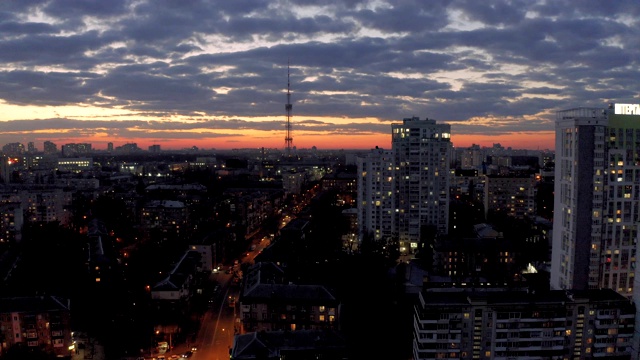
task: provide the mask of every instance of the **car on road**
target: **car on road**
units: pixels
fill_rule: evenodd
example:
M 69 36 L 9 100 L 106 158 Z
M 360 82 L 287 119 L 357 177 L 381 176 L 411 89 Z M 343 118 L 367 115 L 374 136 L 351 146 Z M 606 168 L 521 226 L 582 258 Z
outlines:
M 191 351 L 186 351 L 186 352 L 182 354 L 182 358 L 190 358 L 193 354 L 193 352 Z
M 198 350 L 198 346 L 196 345 L 192 345 L 191 350 L 192 352 L 196 352 Z

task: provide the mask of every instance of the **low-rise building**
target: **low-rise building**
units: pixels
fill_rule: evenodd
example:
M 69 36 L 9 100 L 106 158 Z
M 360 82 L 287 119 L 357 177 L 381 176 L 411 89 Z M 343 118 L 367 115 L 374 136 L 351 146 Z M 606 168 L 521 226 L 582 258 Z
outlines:
M 346 358 L 347 350 L 345 339 L 336 331 L 324 330 L 302 330 L 293 332 L 289 331 L 255 332 L 235 336 L 230 353 L 230 360 L 252 360 L 256 359 L 275 360 L 285 359 L 290 360 L 316 359 L 341 360 Z
M 34 296 L 30 297 L 18 297 L 0 298 L 0 357 L 12 347 L 24 347 L 59 356 L 68 356 L 70 352 L 69 348 L 72 344 L 70 321 L 70 310 L 68 301 L 54 296 Z
M 151 290 L 151 298 L 154 300 L 162 300 L 176 303 L 182 301 L 188 301 L 192 294 L 191 287 L 195 274 L 201 270 L 201 255 L 196 251 L 186 251 L 175 266 L 164 279 L 157 283 Z
M 575 291 L 560 290 L 540 292 L 498 289 L 487 289 L 483 291 L 455 289 L 434 289 L 420 293 L 414 314 L 413 359 L 447 358 L 468 359 L 579 359 L 601 358 L 630 359 L 635 318 L 635 306 L 626 298 L 610 289 Z
M 240 315 L 244 332 L 261 331 L 285 331 L 331 329 L 339 329 L 341 304 L 328 289 L 320 285 L 299 285 L 279 282 L 275 278 L 283 278 L 281 274 L 262 265 L 258 267 L 254 267 L 247 272 L 245 282 L 240 297 Z
M 57 167 L 59 171 L 79 172 L 89 170 L 93 168 L 93 158 L 60 158 L 57 162 Z
M 144 236 L 158 243 L 162 243 L 171 239 L 179 239 L 183 238 L 187 235 L 188 213 L 188 209 L 183 202 L 172 200 L 154 200 L 146 203 L 143 207 L 141 215 L 141 226 Z
M 21 203 L 17 202 L 8 202 L 6 203 L 0 203 L 0 243 L 20 243 L 22 236 L 22 229 L 24 224 L 23 217 L 23 209 Z
M 485 189 L 484 198 L 485 218 L 489 211 L 501 211 L 518 218 L 531 217 L 535 216 L 536 210 L 537 181 L 534 175 L 526 175 L 524 176 L 485 176 Z

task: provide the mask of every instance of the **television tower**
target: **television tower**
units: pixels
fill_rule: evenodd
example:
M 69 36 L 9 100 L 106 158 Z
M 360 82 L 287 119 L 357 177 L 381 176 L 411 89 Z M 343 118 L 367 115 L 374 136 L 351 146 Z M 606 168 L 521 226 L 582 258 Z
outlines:
M 291 113 L 292 109 L 290 87 L 290 67 L 288 61 L 287 84 L 287 102 L 285 106 L 286 112 L 286 125 L 285 146 L 286 155 L 289 159 L 291 156 L 292 139 L 291 130 Z

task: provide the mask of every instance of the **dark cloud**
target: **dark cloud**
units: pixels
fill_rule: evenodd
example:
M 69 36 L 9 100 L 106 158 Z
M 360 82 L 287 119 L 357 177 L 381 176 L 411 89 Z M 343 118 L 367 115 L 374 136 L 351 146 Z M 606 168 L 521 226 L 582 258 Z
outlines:
M 464 15 L 464 19 L 470 21 L 476 21 L 491 26 L 513 25 L 519 23 L 524 20 L 528 6 L 531 2 L 523 1 L 485 1 L 463 0 L 451 6 L 461 11 Z
M 74 73 L 52 72 L 39 72 L 19 70 L 0 72 L 0 93 L 5 101 L 12 103 L 24 105 L 34 104 L 35 105 L 64 105 L 80 103 L 88 103 L 97 100 L 94 96 L 98 90 L 89 86 L 85 86 L 87 81 L 97 76 L 96 74 L 83 72 Z
M 73 17 L 81 17 L 88 16 L 102 18 L 106 18 L 125 14 L 132 0 L 112 0 L 106 1 L 84 0 L 50 0 L 40 9 L 51 16 L 60 18 Z
M 31 35 L 52 33 L 56 33 L 60 30 L 50 24 L 42 23 L 37 23 L 33 22 L 23 23 L 15 21 L 4 21 L 0 23 L 0 32 L 7 36 L 15 35 L 23 37 Z
M 395 2 L 390 2 L 388 6 L 382 7 L 374 10 L 368 9 L 346 14 L 352 16 L 365 27 L 376 29 L 384 32 L 399 33 L 403 32 L 424 34 L 429 33 L 435 34 L 439 30 L 448 25 L 446 1 L 399 1 Z
M 140 120 L 110 121 L 96 112 L 96 118 L 2 121 L 2 130 L 14 134 L 36 130 L 67 130 L 71 134 L 104 131 L 122 136 L 152 130 L 162 132 L 198 132 L 200 128 L 221 130 L 250 129 L 267 132 L 283 131 L 283 121 L 246 121 L 242 117 L 283 116 L 288 74 L 297 131 L 364 134 L 389 132 L 388 122 L 417 115 L 453 122 L 459 132 L 553 131 L 553 111 L 578 106 L 603 106 L 609 102 L 640 102 L 637 80 L 640 76 L 640 9 L 636 1 L 563 0 L 553 1 L 491 0 L 312 1 L 112 0 L 3 0 L 0 5 L 0 104 L 52 106 L 75 105 L 124 109 L 139 115 Z M 334 124 L 316 120 L 323 117 L 372 118 L 372 123 Z M 151 120 L 181 115 L 187 122 Z

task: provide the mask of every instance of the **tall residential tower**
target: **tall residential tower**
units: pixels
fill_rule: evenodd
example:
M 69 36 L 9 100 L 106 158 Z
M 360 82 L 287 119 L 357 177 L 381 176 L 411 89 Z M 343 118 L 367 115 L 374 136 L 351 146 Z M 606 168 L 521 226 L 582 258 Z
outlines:
M 632 296 L 636 253 L 637 228 L 640 200 L 640 105 L 613 104 L 607 108 L 578 108 L 558 112 L 556 122 L 556 151 L 554 221 L 551 278 L 551 287 L 558 289 L 587 289 L 610 288 L 628 297 Z
M 421 234 L 429 225 L 440 234 L 448 234 L 449 200 L 449 182 L 450 160 L 452 144 L 450 140 L 451 134 L 450 124 L 436 124 L 435 119 L 403 118 L 403 124 L 392 124 L 392 148 L 394 155 L 395 173 L 396 217 L 395 221 L 401 254 L 414 253 L 421 241 Z
M 404 118 L 402 124 L 392 124 L 392 150 L 376 148 L 358 160 L 358 223 L 361 241 L 364 236 L 370 236 L 375 240 L 398 240 L 400 253 L 404 255 L 414 254 L 422 239 L 422 232 L 430 228 L 432 233 L 448 234 L 449 198 L 449 170 L 452 145 L 450 141 L 450 124 L 437 124 L 434 119 Z
M 380 241 L 385 238 L 391 239 L 394 234 L 395 199 L 394 192 L 395 187 L 394 166 L 394 159 L 393 152 L 376 147 L 364 156 L 357 158 L 358 176 L 358 221 L 361 237 L 370 236 L 372 240 Z

